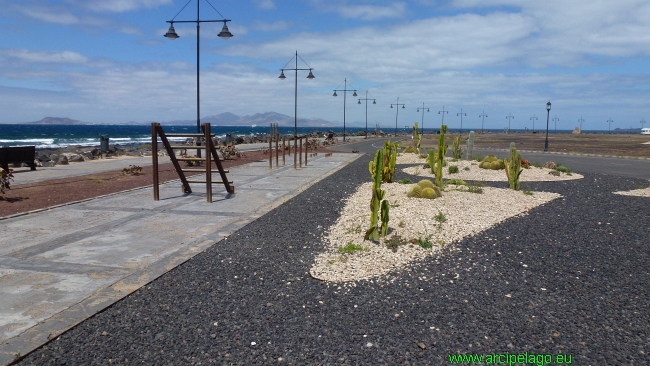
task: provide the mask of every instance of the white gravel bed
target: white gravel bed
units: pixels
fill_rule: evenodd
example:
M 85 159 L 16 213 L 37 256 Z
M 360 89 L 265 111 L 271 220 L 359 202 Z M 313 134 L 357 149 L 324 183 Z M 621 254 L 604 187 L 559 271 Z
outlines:
M 461 160 L 453 162 L 448 158 L 446 158 L 447 166 L 443 167 L 443 178 L 447 179 L 456 178 L 454 179 L 481 181 L 507 181 L 507 177 L 504 170 L 498 170 L 482 169 L 478 167 L 479 163 L 475 161 Z M 558 176 L 550 174 L 552 169 L 532 167 L 523 170 L 520 177 L 520 182 L 545 181 L 557 181 L 579 179 L 583 179 L 582 175 L 575 173 L 568 174 L 562 173 Z M 419 176 L 423 178 L 435 179 L 435 175 L 431 173 L 430 168 L 416 167 L 409 167 L 402 170 L 406 173 Z M 413 164 L 420 163 L 424 164 L 427 160 L 419 158 L 416 154 L 403 154 L 397 157 L 397 161 L 401 164 Z M 460 172 L 453 174 L 448 174 L 448 167 L 453 165 L 458 166 Z M 464 169 L 469 167 L 469 171 Z
M 442 248 L 468 236 L 476 234 L 496 224 L 516 215 L 524 214 L 531 209 L 561 196 L 555 193 L 535 192 L 531 195 L 527 195 L 522 192 L 499 188 L 485 187 L 482 194 L 457 191 L 466 187 L 449 185 L 443 193 L 443 197 L 432 200 L 420 198 L 407 198 L 406 194 L 413 184 L 381 184 L 391 205 L 388 236 L 379 243 L 364 240 L 364 235 L 370 223 L 370 205 L 372 184 L 368 182 L 361 185 L 355 193 L 349 197 L 338 221 L 325 234 L 326 251 L 315 258 L 315 262 L 310 272 L 313 277 L 330 282 L 345 282 L 371 278 L 383 275 L 392 270 L 403 267 L 414 261 L 438 252 Z M 401 245 L 395 253 L 386 247 L 384 241 L 397 234 L 407 240 L 421 238 L 429 240 L 434 246 L 430 249 L 425 249 L 416 244 Z M 356 251 L 350 254 L 339 253 L 339 248 L 351 242 L 364 247 L 367 251 Z M 433 218 L 441 212 L 447 220 L 441 224 Z
M 643 189 L 638 189 L 627 191 L 618 191 L 612 193 L 616 194 L 630 196 L 646 197 L 650 197 L 650 187 Z

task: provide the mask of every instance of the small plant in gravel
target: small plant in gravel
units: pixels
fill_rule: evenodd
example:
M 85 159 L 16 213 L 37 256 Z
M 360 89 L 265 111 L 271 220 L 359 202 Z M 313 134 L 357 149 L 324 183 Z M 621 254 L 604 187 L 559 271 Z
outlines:
M 425 237 L 419 236 L 416 240 L 416 244 L 425 249 L 430 249 L 433 247 L 433 243 L 431 241 L 433 235 L 428 235 Z
M 444 182 L 445 184 L 458 185 L 462 185 L 464 186 L 468 184 L 463 180 L 459 179 L 453 179 L 453 178 Z
M 415 176 L 419 176 L 420 174 L 420 169 L 419 167 L 415 169 L 414 174 Z
M 647 186 L 643 185 L 638 185 L 634 188 L 637 189 L 644 189 L 648 188 Z
M 459 172 L 459 170 L 458 166 L 454 165 L 452 165 L 448 167 L 448 173 L 451 174 L 455 174 Z
M 362 246 L 356 244 L 351 241 L 344 246 L 340 246 L 338 249 L 339 253 L 346 254 L 351 254 L 358 251 L 368 251 L 369 249 Z
M 405 227 L 405 222 L 402 220 L 400 220 L 399 224 L 398 222 L 398 227 L 403 228 Z
M 402 237 L 398 235 L 393 235 L 393 236 L 387 239 L 384 243 L 388 249 L 389 249 L 394 252 L 396 252 L 399 246 L 402 246 L 408 244 L 408 241 Z
M 124 168 L 122 171 L 124 175 L 134 175 L 136 176 L 141 174 L 142 172 L 142 167 L 135 165 L 129 165 L 129 167 L 128 168 Z
M 560 177 L 558 176 L 560 176 L 560 172 L 556 170 L 553 170 L 548 173 L 551 175 Z
M 521 163 L 522 168 L 529 169 L 531 168 L 531 163 L 527 160 L 522 158 Z
M 398 181 L 397 182 L 397 183 L 402 184 L 412 184 L 413 182 L 408 178 L 404 178 Z
M 391 208 L 395 208 L 400 207 L 400 204 L 397 202 L 393 202 L 395 203 L 389 203 Z
M 419 158 L 423 159 L 426 159 L 428 156 L 428 154 L 421 154 L 420 153 Z
M 470 171 L 470 168 L 469 167 L 465 167 L 464 170 L 465 171 Z
M 483 189 L 485 185 L 482 183 L 475 182 L 471 182 L 467 184 L 467 191 L 470 193 L 474 193 L 481 194 L 485 191 Z
M 0 168 L 0 194 L 4 194 L 7 189 L 10 189 L 10 182 L 13 181 L 13 173 L 12 175 L 13 170 L 11 168 L 7 171 L 2 168 Z
M 442 224 L 447 221 L 447 219 L 445 215 L 440 211 L 438 213 L 434 218 L 435 221 L 438 222 L 438 229 L 439 231 L 442 227 Z
M 522 190 L 522 194 L 523 193 L 526 195 L 531 195 L 532 197 L 533 193 L 531 190 L 529 190 L 531 189 L 527 187 Z
M 560 172 L 569 174 L 572 173 L 572 170 L 569 168 L 565 166 L 561 165 L 560 166 L 559 162 L 555 170 L 559 171 Z
M 542 168 L 543 166 L 538 162 L 532 162 L 531 165 L 536 168 Z
M 362 229 L 360 224 L 358 225 L 347 229 L 345 233 L 348 234 L 358 234 L 362 232 Z

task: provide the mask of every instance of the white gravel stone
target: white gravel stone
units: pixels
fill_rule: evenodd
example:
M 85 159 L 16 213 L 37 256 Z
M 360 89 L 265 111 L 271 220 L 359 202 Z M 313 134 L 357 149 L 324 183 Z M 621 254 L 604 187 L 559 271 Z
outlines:
M 391 204 L 388 236 L 379 243 L 364 240 L 365 231 L 369 228 L 372 182 L 362 184 L 348 199 L 339 219 L 324 235 L 326 246 L 325 252 L 317 256 L 310 272 L 313 277 L 332 282 L 346 282 L 381 276 L 395 269 L 402 268 L 415 261 L 437 253 L 442 248 L 468 236 L 477 234 L 486 229 L 515 215 L 524 214 L 535 207 L 560 197 L 557 193 L 535 192 L 531 195 L 508 189 L 484 187 L 484 193 L 480 194 L 466 192 L 466 187 L 450 185 L 446 187 L 442 197 L 433 200 L 406 197 L 406 193 L 413 185 L 396 183 L 382 184 L 382 188 L 386 191 L 385 197 Z M 385 246 L 385 240 L 396 235 L 408 240 L 420 238 L 429 240 L 433 245 L 433 249 L 425 249 L 416 244 L 401 245 L 395 253 Z M 340 254 L 338 249 L 351 242 L 363 246 L 368 251 L 358 251 L 351 254 Z M 433 217 L 441 213 L 447 218 L 444 223 L 437 222 Z
M 646 197 L 650 197 L 650 187 L 643 189 L 638 189 L 627 191 L 618 191 L 612 193 L 616 194 L 630 196 Z

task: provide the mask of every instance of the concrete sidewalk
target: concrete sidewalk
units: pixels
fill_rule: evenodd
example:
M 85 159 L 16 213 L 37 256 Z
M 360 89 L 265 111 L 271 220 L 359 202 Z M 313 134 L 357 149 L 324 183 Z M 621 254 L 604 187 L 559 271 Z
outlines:
M 134 190 L 0 221 L 0 364 L 8 364 L 18 354 L 24 355 L 78 323 L 107 307 L 219 241 L 293 197 L 311 185 L 336 171 L 361 155 L 355 154 L 337 154 L 327 157 L 322 153 L 309 159 L 309 165 L 295 170 L 291 164 L 270 171 L 267 160 L 231 168 L 228 177 L 234 181 L 236 195 L 228 195 L 222 185 L 214 185 L 212 205 L 206 202 L 205 185 L 193 184 L 193 194 L 182 194 L 179 180 L 160 186 L 160 201 L 154 201 L 152 188 Z

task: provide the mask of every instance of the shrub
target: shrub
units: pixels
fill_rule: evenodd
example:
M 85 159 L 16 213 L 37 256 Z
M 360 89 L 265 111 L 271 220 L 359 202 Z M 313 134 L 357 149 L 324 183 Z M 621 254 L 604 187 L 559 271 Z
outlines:
M 351 254 L 357 251 L 368 251 L 369 249 L 362 246 L 356 244 L 351 241 L 344 246 L 339 247 L 338 249 L 339 253 L 350 254 Z
M 398 181 L 397 182 L 397 183 L 402 184 L 410 184 L 414 183 L 410 180 L 411 179 L 406 178 L 402 179 Z
M 485 185 L 481 183 L 476 183 L 472 182 L 467 184 L 468 192 L 473 193 L 482 194 L 483 192 L 483 188 Z
M 122 171 L 124 175 L 140 175 L 142 172 L 142 167 L 135 165 L 129 165 L 129 167 L 128 168 L 124 168 Z
M 394 252 L 396 252 L 399 246 L 405 245 L 409 242 L 408 241 L 402 237 L 398 235 L 395 235 L 385 241 L 385 244 L 387 248 Z
M 448 173 L 451 174 L 455 174 L 459 172 L 459 170 L 458 166 L 453 165 L 448 167 Z
M 10 189 L 10 182 L 13 181 L 13 173 L 12 175 L 13 170 L 11 168 L 7 171 L 1 168 L 0 169 L 0 194 L 4 194 L 6 189 Z

